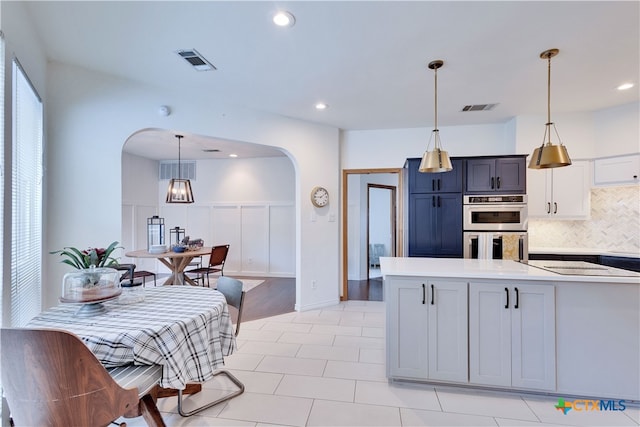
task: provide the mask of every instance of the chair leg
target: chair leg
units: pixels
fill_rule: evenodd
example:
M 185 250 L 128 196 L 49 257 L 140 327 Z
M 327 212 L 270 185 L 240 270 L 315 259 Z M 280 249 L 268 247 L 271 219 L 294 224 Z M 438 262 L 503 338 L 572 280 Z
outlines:
M 148 394 L 143 396 L 141 400 L 141 405 L 142 415 L 145 421 L 149 427 L 166 427 L 161 415 L 152 396 Z
M 178 413 L 184 417 L 188 417 L 204 410 L 212 407 L 218 404 L 231 399 L 243 393 L 245 388 L 242 382 L 238 381 L 240 380 L 234 376 L 229 372 L 225 370 L 222 370 L 215 373 L 214 376 L 220 375 L 224 375 L 235 384 L 238 388 L 238 390 L 224 396 L 204 405 L 197 408 L 191 411 L 184 411 L 182 406 L 183 406 L 182 398 L 183 394 L 183 390 L 178 390 Z

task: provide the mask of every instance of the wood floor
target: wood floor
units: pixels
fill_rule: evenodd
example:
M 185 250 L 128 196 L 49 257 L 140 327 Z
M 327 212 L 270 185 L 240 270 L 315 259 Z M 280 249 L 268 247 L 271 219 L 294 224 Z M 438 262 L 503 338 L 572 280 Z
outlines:
M 243 313 L 243 321 L 249 321 L 295 311 L 295 278 L 264 278 L 265 282 L 246 293 L 245 297 Z M 358 281 L 348 281 L 348 299 L 353 300 L 357 300 L 382 301 L 382 278 Z M 236 313 L 232 310 L 232 318 L 235 320 Z
M 295 311 L 295 278 L 263 278 L 264 282 L 245 294 L 243 313 L 243 321 L 254 320 Z M 348 299 L 353 300 L 376 301 L 382 301 L 382 278 L 358 281 L 348 281 Z M 231 307 L 231 315 L 234 322 L 236 321 L 237 311 Z M 162 283 L 162 277 L 158 276 L 158 284 Z M 254 277 L 247 277 L 247 279 L 261 279 Z M 233 276 L 241 280 L 243 277 Z

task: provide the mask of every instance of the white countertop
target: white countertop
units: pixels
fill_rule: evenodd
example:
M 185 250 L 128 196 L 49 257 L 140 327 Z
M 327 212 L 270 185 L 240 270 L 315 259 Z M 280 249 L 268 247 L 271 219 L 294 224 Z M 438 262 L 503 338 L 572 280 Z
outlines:
M 636 284 L 640 285 L 640 274 L 635 277 L 605 276 L 579 276 L 558 274 L 514 261 L 506 260 L 487 260 L 452 258 L 387 257 L 386 257 L 381 257 L 380 261 L 382 276 L 415 276 L 443 278 L 498 279 L 563 282 L 578 282 Z

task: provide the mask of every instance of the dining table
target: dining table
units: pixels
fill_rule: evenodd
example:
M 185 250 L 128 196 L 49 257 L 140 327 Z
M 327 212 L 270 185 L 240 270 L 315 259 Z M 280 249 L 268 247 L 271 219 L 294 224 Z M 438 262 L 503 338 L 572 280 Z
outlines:
M 188 248 L 183 252 L 177 252 L 170 250 L 159 253 L 154 253 L 144 249 L 132 251 L 125 253 L 125 257 L 136 258 L 153 258 L 157 259 L 163 264 L 171 270 L 172 274 L 164 283 L 164 285 L 182 285 L 186 283 L 196 286 L 197 284 L 195 281 L 184 274 L 185 269 L 196 257 L 210 255 L 212 247 L 201 247 L 199 248 Z
M 105 310 L 91 317 L 75 316 L 80 304 L 62 303 L 39 314 L 28 322 L 27 327 L 64 329 L 77 335 L 89 348 L 106 368 L 121 366 L 129 364 L 142 365 L 161 365 L 163 369 L 159 386 L 170 389 L 184 390 L 189 383 L 201 383 L 213 378 L 214 372 L 224 366 L 224 357 L 233 353 L 236 348 L 235 335 L 226 300 L 223 294 L 211 288 L 187 286 L 165 286 L 144 289 L 144 300 L 133 304 L 122 304 L 117 298 L 103 303 Z

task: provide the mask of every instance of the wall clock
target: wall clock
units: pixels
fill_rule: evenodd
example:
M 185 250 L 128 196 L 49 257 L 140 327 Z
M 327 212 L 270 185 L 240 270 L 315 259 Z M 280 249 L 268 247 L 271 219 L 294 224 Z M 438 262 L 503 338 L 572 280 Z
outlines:
M 329 201 L 329 195 L 328 191 L 324 188 L 319 186 L 317 186 L 312 189 L 311 194 L 311 201 L 314 206 L 319 207 L 323 207 L 327 205 Z

